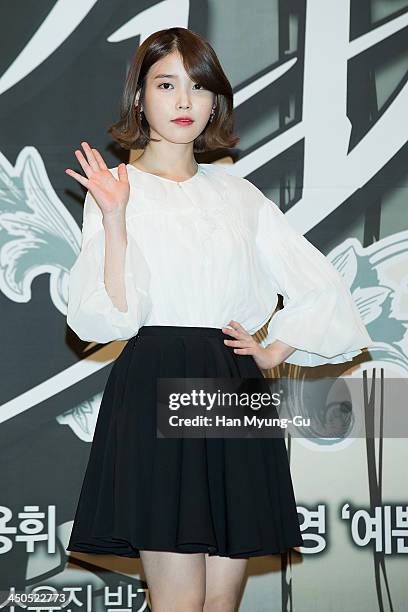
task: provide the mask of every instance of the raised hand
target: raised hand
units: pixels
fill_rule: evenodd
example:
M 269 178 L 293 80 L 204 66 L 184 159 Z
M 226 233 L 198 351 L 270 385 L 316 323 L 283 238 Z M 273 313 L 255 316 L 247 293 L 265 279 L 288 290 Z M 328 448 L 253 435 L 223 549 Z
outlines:
M 125 210 L 128 202 L 130 190 L 126 164 L 120 164 L 118 167 L 118 180 L 114 177 L 108 168 L 102 156 L 96 148 L 91 148 L 87 142 L 81 142 L 86 155 L 86 158 L 80 150 L 75 150 L 75 154 L 86 175 L 86 178 L 69 168 L 64 171 L 71 176 L 88 189 L 98 205 L 104 217 L 120 215 L 125 214 Z

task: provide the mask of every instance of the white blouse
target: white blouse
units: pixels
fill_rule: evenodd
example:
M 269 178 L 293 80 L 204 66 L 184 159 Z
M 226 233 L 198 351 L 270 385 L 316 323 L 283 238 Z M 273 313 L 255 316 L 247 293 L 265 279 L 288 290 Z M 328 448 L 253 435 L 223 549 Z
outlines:
M 128 309 L 125 313 L 115 307 L 106 290 L 104 282 L 104 261 L 105 239 L 101 211 L 89 191 L 86 195 L 84 205 L 81 251 L 70 272 L 67 323 L 81 339 L 101 343 L 132 338 L 142 325 L 205 326 L 220 328 L 227 325 L 231 319 L 238 321 L 252 335 L 263 326 L 275 309 L 279 293 L 284 297 L 284 308 L 276 312 L 269 323 L 267 338 L 260 343 L 265 347 L 277 338 L 297 349 L 285 360 L 289 363 L 308 366 L 349 361 L 372 343 L 348 288 L 340 274 L 323 254 L 291 226 L 278 206 L 248 180 L 231 174 L 220 165 L 200 163 L 194 177 L 180 182 L 158 176 L 127 165 L 130 187 L 126 216 L 128 240 L 125 265 L 125 281 Z M 117 167 L 109 169 L 117 177 Z

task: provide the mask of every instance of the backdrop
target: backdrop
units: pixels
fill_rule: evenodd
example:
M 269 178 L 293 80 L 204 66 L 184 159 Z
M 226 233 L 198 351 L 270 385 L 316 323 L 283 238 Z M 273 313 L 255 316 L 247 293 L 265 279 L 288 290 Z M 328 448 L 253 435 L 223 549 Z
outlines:
M 72 554 L 68 560 L 65 552 L 89 452 L 102 392 L 113 361 L 125 344 L 96 345 L 82 342 L 66 327 L 67 279 L 79 251 L 84 190 L 63 171 L 69 166 L 81 171 L 73 153 L 83 139 L 100 149 L 110 168 L 130 158 L 112 142 L 105 129 L 118 118 L 119 101 L 131 57 L 137 47 L 151 32 L 174 25 L 188 27 L 206 37 L 214 47 L 234 88 L 236 127 L 242 141 L 229 159 L 217 160 L 233 164 L 230 170 L 251 180 L 282 208 L 292 224 L 326 255 L 345 278 L 376 346 L 367 357 L 328 372 L 356 377 L 369 393 L 373 380 L 408 377 L 408 218 L 407 214 L 408 0 L 211 0 L 207 1 L 165 0 L 51 0 L 15 2 L 3 0 L 1 8 L 2 40 L 0 91 L 1 136 L 0 149 L 0 277 L 2 374 L 0 420 L 0 591 L 52 588 L 68 593 L 68 609 L 146 609 L 145 586 L 139 559 Z M 250 559 L 242 612 L 322 610 L 364 612 L 408 609 L 403 594 L 406 587 L 408 541 L 407 466 L 408 452 L 405 437 L 355 438 L 346 427 L 339 439 L 286 437 L 305 548 L 287 554 Z M 376 403 L 369 394 L 364 413 L 369 426 L 379 414 L 389 416 L 392 407 Z M 306 375 L 304 369 L 291 366 L 272 373 L 291 375 L 301 385 Z M 197 161 L 216 161 L 216 156 L 202 155 Z

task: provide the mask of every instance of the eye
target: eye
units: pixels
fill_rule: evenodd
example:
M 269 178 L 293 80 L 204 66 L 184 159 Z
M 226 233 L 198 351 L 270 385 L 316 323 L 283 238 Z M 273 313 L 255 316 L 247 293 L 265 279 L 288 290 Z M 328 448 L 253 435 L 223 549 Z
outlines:
M 161 86 L 171 85 L 169 86 L 173 87 L 173 84 L 168 82 L 163 82 L 159 84 L 158 87 L 159 88 L 166 90 L 168 90 L 168 88 L 167 87 L 163 87 Z M 200 88 L 204 90 L 205 88 L 199 83 L 197 83 L 193 86 L 199 88 Z

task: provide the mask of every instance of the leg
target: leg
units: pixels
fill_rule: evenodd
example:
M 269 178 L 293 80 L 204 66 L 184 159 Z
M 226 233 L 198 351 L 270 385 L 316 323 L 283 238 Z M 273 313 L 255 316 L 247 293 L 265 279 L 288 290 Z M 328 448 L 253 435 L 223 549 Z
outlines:
M 140 556 L 147 582 L 153 612 L 202 612 L 205 595 L 205 566 L 204 553 L 179 553 L 160 551 L 140 550 Z
M 242 583 L 249 559 L 234 559 L 227 557 L 211 556 L 206 555 L 205 559 L 206 563 L 206 591 L 205 602 L 203 612 L 236 612 L 240 600 Z

